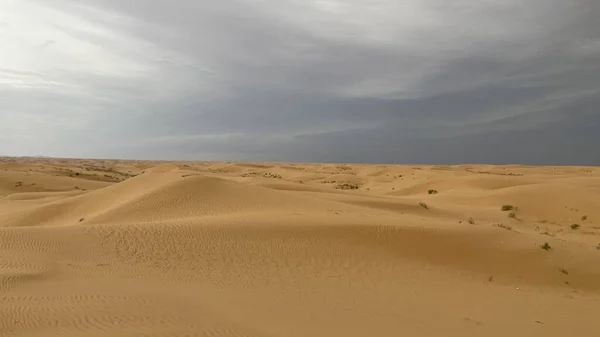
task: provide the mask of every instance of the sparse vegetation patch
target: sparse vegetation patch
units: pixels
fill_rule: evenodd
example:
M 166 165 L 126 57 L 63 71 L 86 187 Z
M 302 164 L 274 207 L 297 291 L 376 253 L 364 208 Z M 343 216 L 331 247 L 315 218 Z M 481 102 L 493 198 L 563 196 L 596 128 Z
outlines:
M 506 225 L 501 223 L 497 224 L 495 224 L 495 226 L 508 230 L 512 230 L 512 227 L 510 225 Z
M 320 184 L 332 184 L 338 182 L 334 180 L 324 180 L 320 182 L 322 183 Z
M 429 189 L 428 192 L 428 194 L 438 194 L 438 191 L 434 189 Z
M 360 188 L 361 187 L 357 184 L 353 183 L 343 183 L 336 185 L 335 189 L 348 190 L 355 190 Z
M 543 243 L 545 244 L 540 245 L 541 248 L 545 250 L 551 250 L 551 247 L 548 242 Z
M 248 172 L 241 175 L 243 177 L 254 177 L 261 176 L 265 178 L 281 179 L 283 177 L 282 176 L 276 173 L 268 172 L 263 173 L 255 172 Z

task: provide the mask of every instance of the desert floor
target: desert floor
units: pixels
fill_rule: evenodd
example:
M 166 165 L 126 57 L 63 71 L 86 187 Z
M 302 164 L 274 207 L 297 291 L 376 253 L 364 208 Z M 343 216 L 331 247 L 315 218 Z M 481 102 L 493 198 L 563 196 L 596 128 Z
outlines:
M 462 165 L 458 166 L 428 166 L 262 163 L 158 162 L 15 158 L 1 158 L 0 163 L 0 336 L 284 336 L 288 337 L 375 336 L 600 336 L 600 168 Z

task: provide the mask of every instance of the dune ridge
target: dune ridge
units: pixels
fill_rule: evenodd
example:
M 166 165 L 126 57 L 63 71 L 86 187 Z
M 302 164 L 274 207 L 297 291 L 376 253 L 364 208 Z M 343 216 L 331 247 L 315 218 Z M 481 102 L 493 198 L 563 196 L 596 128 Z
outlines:
M 597 317 L 600 301 L 600 169 L 587 167 L 538 167 L 469 165 L 449 166 L 353 165 L 349 164 L 103 161 L 99 160 L 1 158 L 0 169 L 0 336 L 389 336 L 404 334 L 419 336 L 562 336 L 569 335 L 592 336 L 600 329 Z

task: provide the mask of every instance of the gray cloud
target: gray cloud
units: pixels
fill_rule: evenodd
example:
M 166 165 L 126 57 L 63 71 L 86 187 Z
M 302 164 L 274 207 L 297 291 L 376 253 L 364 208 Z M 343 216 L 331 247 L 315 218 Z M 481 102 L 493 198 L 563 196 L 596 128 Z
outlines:
M 600 27 L 594 14 L 600 12 L 600 4 L 595 0 L 473 1 L 412 0 L 408 1 L 312 1 L 236 0 L 213 2 L 148 0 L 124 1 L 56 1 L 51 4 L 40 0 L 24 3 L 12 2 L 0 28 L 0 48 L 10 51 L 0 59 L 0 154 L 180 159 L 457 163 L 466 162 L 552 164 L 600 164 L 592 145 L 600 143 L 600 47 Z M 29 33 L 24 40 L 18 22 L 26 22 Z

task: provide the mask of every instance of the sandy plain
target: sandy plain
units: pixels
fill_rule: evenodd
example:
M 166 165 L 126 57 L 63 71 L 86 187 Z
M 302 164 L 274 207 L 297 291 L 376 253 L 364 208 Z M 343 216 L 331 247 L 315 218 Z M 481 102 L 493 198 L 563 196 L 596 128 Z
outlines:
M 0 158 L 0 336 L 284 336 L 289 337 L 328 336 L 600 336 L 600 168 L 465 165 L 450 166 L 202 162 L 163 162 L 26 158 Z

